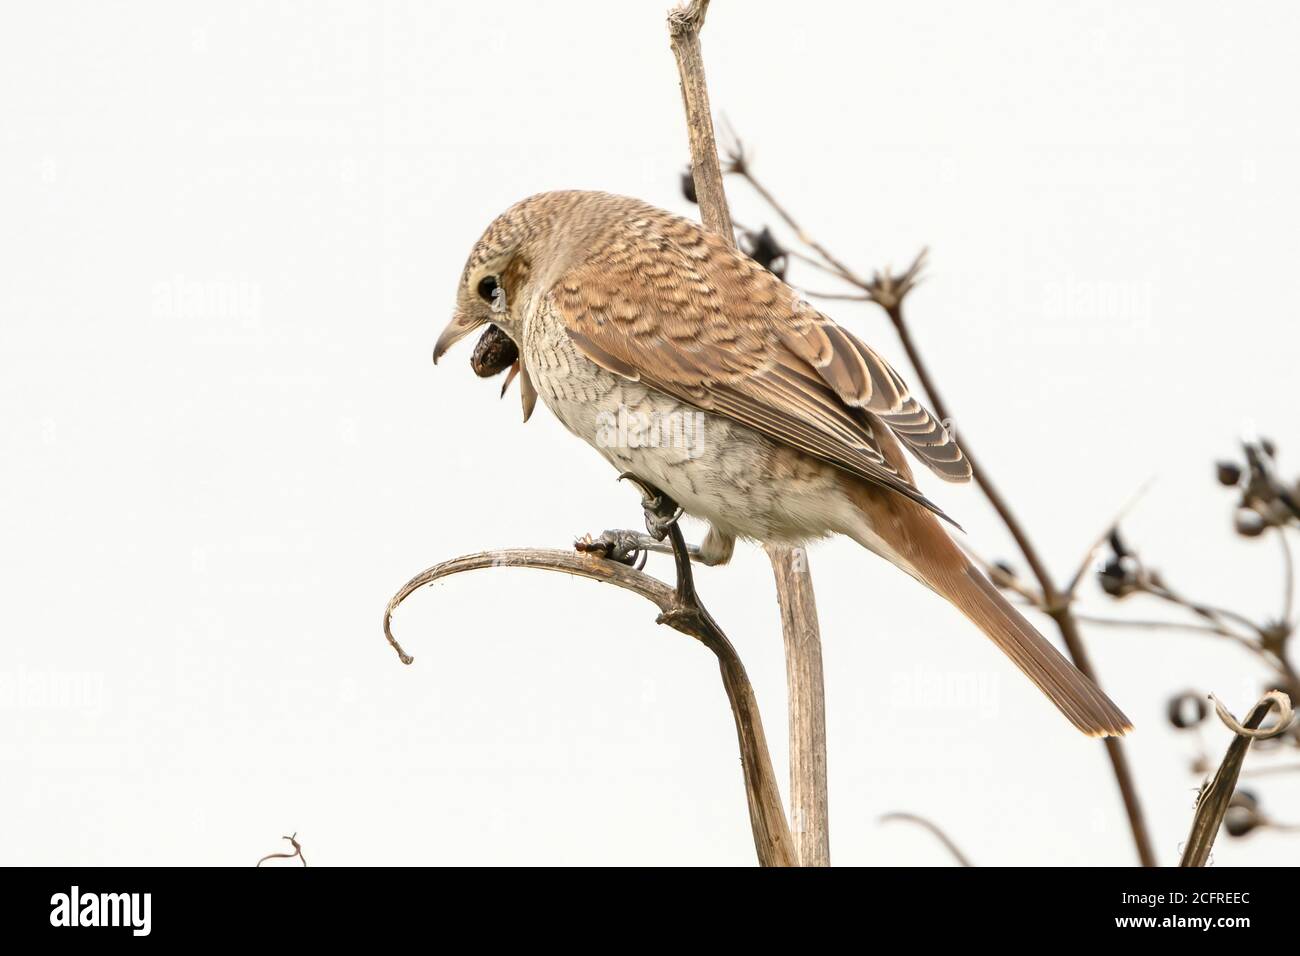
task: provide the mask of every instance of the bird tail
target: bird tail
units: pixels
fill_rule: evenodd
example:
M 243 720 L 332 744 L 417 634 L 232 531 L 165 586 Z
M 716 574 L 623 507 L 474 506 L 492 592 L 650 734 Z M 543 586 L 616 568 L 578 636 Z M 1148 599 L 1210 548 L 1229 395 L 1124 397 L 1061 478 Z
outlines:
M 863 545 L 891 561 L 949 601 L 988 636 L 1080 731 L 1092 737 L 1121 736 L 1132 729 L 1131 722 L 1095 683 L 1076 668 L 1019 613 L 955 543 L 935 516 L 921 505 L 891 491 L 846 478 L 845 489 L 862 514 L 862 524 L 845 530 Z M 896 442 L 882 445 L 887 458 L 907 479 L 911 478 Z
M 1131 722 L 1099 687 L 1072 664 L 1043 637 L 949 539 L 951 550 L 940 568 L 932 562 L 923 577 L 926 583 L 943 596 L 987 635 L 1080 731 L 1092 737 L 1121 736 L 1132 729 Z

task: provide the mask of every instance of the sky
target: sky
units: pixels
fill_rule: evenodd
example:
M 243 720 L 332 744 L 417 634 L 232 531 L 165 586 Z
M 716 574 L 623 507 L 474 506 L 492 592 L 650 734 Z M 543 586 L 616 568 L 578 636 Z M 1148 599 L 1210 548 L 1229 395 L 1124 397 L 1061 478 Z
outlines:
M 381 634 L 385 603 L 416 572 L 448 557 L 500 546 L 566 547 L 578 534 L 640 524 L 638 497 L 541 406 L 531 421 L 468 368 L 469 342 L 432 367 L 431 345 L 450 315 L 464 258 L 486 224 L 517 199 L 552 188 L 607 189 L 694 216 L 678 185 L 689 150 L 661 0 L 616 3 L 55 3 L 23 6 L 0 37 L 0 460 L 0 817 L 0 864 L 250 865 L 296 831 L 311 865 L 533 864 L 750 865 L 755 861 L 731 716 L 709 651 L 656 623 L 650 604 L 603 585 L 527 570 L 476 571 L 414 594 L 393 623 L 415 664 L 402 667 Z M 749 147 L 754 170 L 811 233 L 860 272 L 905 264 L 928 246 L 928 277 L 909 300 L 911 326 L 968 444 L 1007 496 L 1056 575 L 1066 577 L 1137 489 L 1148 487 L 1123 524 L 1129 541 L 1183 591 L 1262 619 L 1278 615 L 1284 586 L 1277 543 L 1233 536 L 1233 494 L 1215 484 L 1213 465 L 1249 433 L 1275 440 L 1284 474 L 1297 473 L 1295 225 L 1300 218 L 1295 5 L 1257 2 L 1231 11 L 1166 3 L 797 5 L 715 0 L 703 39 L 713 106 Z M 979 865 L 1130 865 L 1136 856 L 1102 746 L 1079 735 L 960 614 L 855 543 L 837 539 L 810 551 L 824 641 L 832 862 L 848 865 L 948 865 L 947 853 L 921 829 L 878 819 L 897 810 L 931 818 Z M 1201 779 L 1188 765 L 1204 749 L 1217 764 L 1231 736 L 1221 725 L 1177 733 L 1163 716 L 1172 693 L 1212 691 L 1243 715 L 1269 676 L 1244 650 L 1218 638 L 1092 626 L 1083 635 L 1103 685 L 1138 726 L 1126 743 L 1160 863 L 1176 863 Z M 786 786 L 785 667 L 771 572 L 760 549 L 742 544 L 730 566 L 700 570 L 697 585 L 751 673 L 781 784 Z M 971 549 L 1024 565 L 979 491 L 918 476 L 923 489 L 963 526 Z M 915 380 L 884 312 L 867 303 L 827 303 L 827 311 Z M 1300 836 L 1265 833 L 1216 845 L 1218 865 L 1293 863 Z M 1300 773 L 1250 783 L 1271 816 L 1300 823 Z M 1092 615 L 1173 617 L 1141 597 L 1117 606 L 1089 580 L 1079 606 Z M 737 221 L 777 224 L 745 182 L 727 183 Z M 828 280 L 795 264 L 788 278 L 802 289 L 825 290 Z M 1288 761 L 1263 753 L 1247 769 Z

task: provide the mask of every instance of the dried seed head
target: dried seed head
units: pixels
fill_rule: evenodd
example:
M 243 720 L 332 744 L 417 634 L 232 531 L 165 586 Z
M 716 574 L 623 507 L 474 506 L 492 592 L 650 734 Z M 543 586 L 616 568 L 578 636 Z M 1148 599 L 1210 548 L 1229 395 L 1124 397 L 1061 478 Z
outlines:
M 1241 789 L 1236 789 L 1230 799 L 1229 806 L 1231 807 L 1248 809 L 1253 811 L 1258 809 L 1259 803 L 1258 799 L 1252 791 Z
M 990 576 L 994 584 L 1001 588 L 1009 587 L 1017 579 L 1017 575 L 1012 565 L 1004 560 L 999 560 L 992 563 Z
M 768 227 L 764 227 L 759 233 L 745 232 L 741 234 L 739 245 L 744 252 L 765 268 L 780 278 L 784 278 L 788 262 L 787 252 L 777 241 Z
M 1244 537 L 1257 537 L 1263 533 L 1266 528 L 1267 524 L 1262 516 L 1254 510 L 1243 508 L 1237 511 L 1234 520 L 1234 526 L 1237 533 Z
M 1129 558 L 1116 555 L 1110 558 L 1098 573 L 1098 581 L 1103 591 L 1112 597 L 1119 599 L 1139 590 L 1135 563 Z
M 681 190 L 684 197 L 687 201 L 693 204 L 698 204 L 698 200 L 692 166 L 689 163 L 686 168 L 680 175 Z
M 1208 708 L 1203 695 L 1192 691 L 1187 691 L 1172 697 L 1167 704 L 1167 717 L 1171 725 L 1178 729 L 1189 729 L 1203 722 L 1208 714 Z
M 1259 813 L 1257 797 L 1249 791 L 1238 790 L 1233 793 L 1224 817 L 1224 828 L 1230 837 L 1238 838 L 1246 835 L 1265 823 L 1265 818 Z
M 1229 487 L 1235 486 L 1239 483 L 1242 473 L 1241 467 L 1236 463 L 1229 461 L 1221 461 L 1216 464 L 1217 472 L 1217 477 L 1220 484 Z

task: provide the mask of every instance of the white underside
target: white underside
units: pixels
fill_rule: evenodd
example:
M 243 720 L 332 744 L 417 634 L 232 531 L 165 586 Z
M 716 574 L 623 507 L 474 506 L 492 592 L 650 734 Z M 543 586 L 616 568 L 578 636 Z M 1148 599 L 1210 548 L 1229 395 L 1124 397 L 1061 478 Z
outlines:
M 799 545 L 833 534 L 847 534 L 864 546 L 907 570 L 907 566 L 874 532 L 843 488 L 841 473 L 832 466 L 780 444 L 747 427 L 723 417 L 699 411 L 657 391 L 599 368 L 579 353 L 563 331 L 546 322 L 528 322 L 524 332 L 524 359 L 540 398 L 568 429 L 592 446 L 618 470 L 631 472 L 669 494 L 692 516 L 709 522 L 713 530 L 705 544 L 730 551 L 730 539 L 741 538 L 760 542 Z

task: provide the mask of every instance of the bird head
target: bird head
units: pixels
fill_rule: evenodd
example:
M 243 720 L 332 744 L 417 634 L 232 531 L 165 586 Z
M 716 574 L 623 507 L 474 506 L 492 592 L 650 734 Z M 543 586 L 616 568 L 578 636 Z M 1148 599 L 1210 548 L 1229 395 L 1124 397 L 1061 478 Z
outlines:
M 519 254 L 518 244 L 493 233 L 491 227 L 475 246 L 463 270 L 457 293 L 457 304 L 452 318 L 437 340 L 433 354 L 434 364 L 453 345 L 485 324 L 491 323 L 502 329 L 517 345 L 520 340 L 520 304 L 523 298 L 525 279 L 529 270 L 527 259 Z
M 477 241 L 467 260 L 458 286 L 456 312 L 436 343 L 433 355 L 435 363 L 451 346 L 487 323 L 495 324 L 518 345 L 522 345 L 522 320 L 527 304 L 538 289 L 549 287 L 568 265 L 570 258 L 607 225 L 616 206 L 617 197 L 591 192 L 563 191 L 537 194 L 518 203 L 496 218 Z

